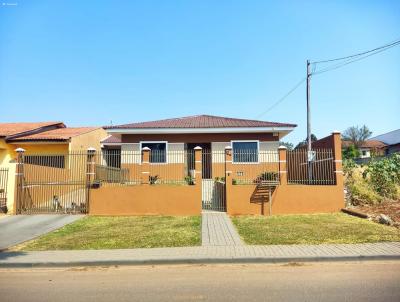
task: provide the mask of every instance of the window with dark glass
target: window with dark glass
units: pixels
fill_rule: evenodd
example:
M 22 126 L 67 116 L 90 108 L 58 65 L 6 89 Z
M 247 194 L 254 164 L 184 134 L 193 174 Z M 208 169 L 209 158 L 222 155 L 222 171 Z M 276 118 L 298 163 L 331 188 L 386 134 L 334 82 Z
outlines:
M 26 155 L 24 158 L 24 162 L 27 164 L 57 168 L 65 168 L 65 156 L 63 155 L 48 155 L 44 156 L 38 155 Z
M 233 162 L 244 163 L 254 163 L 258 162 L 258 143 L 256 142 L 232 142 L 233 158 Z
M 121 150 L 119 149 L 104 149 L 103 152 L 103 157 L 105 162 L 108 167 L 121 168 Z
M 150 163 L 166 163 L 166 143 L 160 143 L 162 142 L 158 143 L 142 143 L 142 148 L 146 147 L 150 148 Z

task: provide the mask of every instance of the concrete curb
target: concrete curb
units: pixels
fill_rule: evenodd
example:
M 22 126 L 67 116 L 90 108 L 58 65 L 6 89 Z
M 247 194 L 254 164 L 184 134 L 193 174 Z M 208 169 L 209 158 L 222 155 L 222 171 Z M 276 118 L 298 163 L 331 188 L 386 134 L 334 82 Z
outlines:
M 359 256 L 339 256 L 305 257 L 226 257 L 204 258 L 199 257 L 195 258 L 189 257 L 162 259 L 137 259 L 115 260 L 75 261 L 45 262 L 47 261 L 25 262 L 14 262 L 0 263 L 0 268 L 57 268 L 88 266 L 119 266 L 124 265 L 131 266 L 148 265 L 201 264 L 239 264 L 276 263 L 307 262 L 350 262 L 354 261 L 358 262 L 363 261 L 377 261 L 400 260 L 400 255 L 373 255 L 367 256 L 361 255 Z

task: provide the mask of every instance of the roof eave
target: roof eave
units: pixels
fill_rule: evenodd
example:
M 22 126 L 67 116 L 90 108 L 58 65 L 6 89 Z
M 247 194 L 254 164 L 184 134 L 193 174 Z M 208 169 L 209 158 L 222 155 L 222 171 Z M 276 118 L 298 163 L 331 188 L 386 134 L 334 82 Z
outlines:
M 288 133 L 294 130 L 295 126 L 284 126 L 286 127 L 278 126 L 280 127 L 274 126 L 276 127 L 232 127 L 210 128 L 122 128 L 110 128 L 105 130 L 111 134 L 182 134 L 205 133 L 254 133 L 271 132 L 275 132 Z

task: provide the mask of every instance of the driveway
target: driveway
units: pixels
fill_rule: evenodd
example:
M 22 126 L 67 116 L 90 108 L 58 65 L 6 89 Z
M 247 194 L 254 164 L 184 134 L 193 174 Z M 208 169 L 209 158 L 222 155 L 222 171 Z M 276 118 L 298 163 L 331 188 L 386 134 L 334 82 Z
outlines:
M 40 215 L 18 215 L 3 217 L 0 220 L 0 251 L 15 245 L 34 238 L 59 228 L 84 217 L 86 215 L 72 215 L 42 214 Z

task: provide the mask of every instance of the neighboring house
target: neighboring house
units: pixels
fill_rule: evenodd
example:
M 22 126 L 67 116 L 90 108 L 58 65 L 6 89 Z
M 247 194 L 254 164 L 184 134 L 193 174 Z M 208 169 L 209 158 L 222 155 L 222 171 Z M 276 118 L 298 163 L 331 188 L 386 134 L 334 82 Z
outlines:
M 5 205 L 11 211 L 14 200 L 15 163 L 17 155 L 15 149 L 20 148 L 26 149 L 25 156 L 25 162 L 31 164 L 41 166 L 49 166 L 59 168 L 65 168 L 65 156 L 71 151 L 86 151 L 88 147 L 93 147 L 100 150 L 100 141 L 107 136 L 106 131 L 100 127 L 89 127 L 67 128 L 63 122 L 40 122 L 36 123 L 0 123 L 0 183 L 7 183 L 7 188 L 0 188 L 0 206 L 4 212 Z M 29 155 L 34 153 L 34 156 Z
M 381 156 L 385 155 L 386 150 L 387 146 L 386 144 L 378 140 L 371 140 L 364 141 L 361 145 L 358 149 L 359 149 L 360 154 L 359 159 L 369 158 L 372 156 Z M 354 144 L 350 141 L 342 140 L 342 150 L 344 150 L 353 145 Z
M 373 140 L 379 141 L 387 145 L 387 146 L 385 151 L 386 155 L 392 154 L 396 152 L 400 152 L 400 129 L 399 129 L 383 134 L 374 137 L 370 139 Z
M 140 151 L 145 147 L 151 148 L 150 163 L 168 163 L 172 161 L 178 163 L 187 159 L 170 158 L 166 155 L 168 151 L 183 151 L 192 150 L 197 146 L 202 147 L 204 153 L 210 155 L 205 159 L 207 163 L 203 169 L 203 178 L 214 178 L 216 174 L 211 171 L 213 164 L 224 162 L 215 152 L 224 152 L 226 146 L 231 146 L 233 150 L 233 162 L 243 162 L 252 163 L 260 161 L 256 154 L 260 151 L 277 150 L 279 146 L 279 140 L 293 130 L 296 126 L 295 124 L 271 122 L 204 115 L 192 116 L 145 122 L 105 127 L 110 136 L 101 142 L 104 149 L 112 150 L 113 154 L 128 152 Z M 124 155 L 120 163 L 124 166 Z M 242 153 L 247 153 L 245 157 Z

